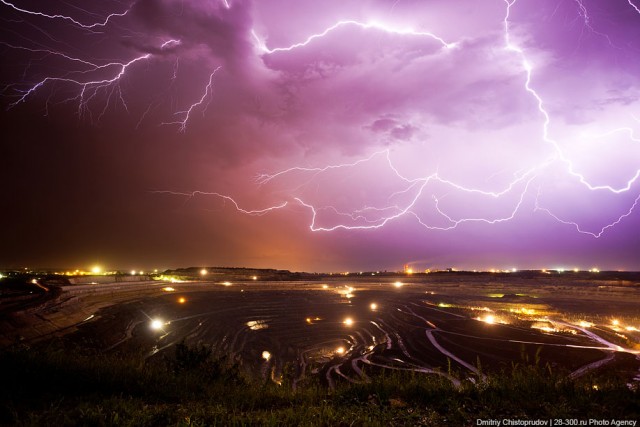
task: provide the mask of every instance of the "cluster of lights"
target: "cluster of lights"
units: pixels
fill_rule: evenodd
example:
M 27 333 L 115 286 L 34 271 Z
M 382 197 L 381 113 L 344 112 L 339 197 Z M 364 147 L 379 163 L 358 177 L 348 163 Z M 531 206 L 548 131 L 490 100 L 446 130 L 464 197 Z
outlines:
M 635 332 L 639 331 L 639 329 L 633 326 L 629 325 L 624 325 L 617 319 L 612 319 L 610 323 L 611 323 L 611 328 L 615 331 L 620 331 L 624 326 L 624 329 L 630 332 Z
M 350 286 L 346 286 L 345 289 L 339 290 L 338 293 L 345 297 L 345 298 L 350 299 L 354 297 L 355 288 Z

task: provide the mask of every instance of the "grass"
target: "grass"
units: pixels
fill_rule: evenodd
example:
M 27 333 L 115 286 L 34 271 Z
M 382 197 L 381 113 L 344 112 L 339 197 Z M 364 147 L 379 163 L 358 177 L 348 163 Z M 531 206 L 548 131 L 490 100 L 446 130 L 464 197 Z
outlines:
M 177 345 L 174 357 L 145 360 L 142 354 L 101 353 L 77 346 L 71 347 L 59 343 L 35 347 L 18 346 L 0 353 L 0 424 L 50 426 L 173 426 L 324 425 L 475 425 L 476 418 L 504 418 L 543 419 L 558 418 L 637 419 L 640 415 L 640 392 L 631 389 L 620 379 L 611 376 L 604 380 L 591 377 L 572 380 L 565 375 L 534 364 L 515 364 L 498 373 L 488 374 L 487 381 L 476 384 L 465 380 L 459 389 L 442 377 L 395 371 L 371 372 L 372 382 L 364 384 L 339 383 L 332 391 L 316 380 L 294 390 L 286 377 L 282 386 L 245 376 L 240 366 L 229 358 L 215 359 L 208 348 Z

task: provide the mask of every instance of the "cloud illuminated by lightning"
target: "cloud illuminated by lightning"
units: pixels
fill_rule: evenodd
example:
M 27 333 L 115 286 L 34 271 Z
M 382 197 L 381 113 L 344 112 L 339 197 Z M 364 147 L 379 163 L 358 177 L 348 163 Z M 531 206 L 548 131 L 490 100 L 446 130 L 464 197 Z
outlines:
M 355 161 L 319 167 L 292 167 L 273 173 L 260 175 L 255 179 L 260 186 L 298 174 L 310 175 L 309 181 L 336 170 L 354 168 L 384 155 L 389 169 L 403 182 L 403 187 L 389 196 L 387 205 L 361 207 L 349 213 L 341 212 L 333 206 L 318 206 L 305 197 L 291 193 L 287 200 L 264 209 L 252 210 L 241 208 L 231 196 L 215 192 L 182 192 L 158 191 L 154 193 L 179 195 L 191 198 L 197 195 L 218 197 L 232 203 L 238 212 L 251 215 L 261 215 L 284 208 L 295 202 L 311 211 L 312 216 L 310 226 L 311 231 L 332 231 L 340 229 L 377 229 L 401 217 L 411 216 L 427 229 L 450 230 L 460 224 L 478 222 L 494 224 L 511 220 L 519 212 L 533 182 L 550 166 L 558 163 L 562 164 L 567 173 L 590 191 L 604 191 L 616 194 L 629 192 L 640 177 L 640 169 L 630 176 L 623 185 L 593 184 L 585 174 L 580 172 L 566 153 L 561 143 L 550 135 L 551 116 L 542 97 L 532 84 L 535 67 L 523 47 L 514 42 L 510 29 L 512 9 L 518 0 L 503 0 L 506 6 L 503 24 L 504 48 L 518 58 L 523 74 L 523 91 L 531 96 L 541 119 L 540 140 L 553 147 L 553 156 L 514 176 L 513 180 L 499 190 L 489 191 L 462 185 L 437 172 L 410 179 L 392 162 L 390 150 L 381 150 Z M 31 48 L 0 42 L 8 48 L 56 56 L 87 68 L 58 76 L 48 76 L 20 92 L 18 99 L 10 104 L 10 108 L 22 103 L 47 84 L 63 83 L 78 87 L 78 95 L 69 99 L 78 101 L 79 115 L 88 110 L 88 103 L 102 91 L 107 95 L 107 101 L 100 115 L 104 114 L 111 96 L 117 95 L 124 108 L 128 108 L 118 84 L 129 68 L 142 61 L 151 58 L 152 54 L 141 55 L 127 61 L 112 61 L 100 64 L 51 49 Z M 520 189 L 518 200 L 506 216 L 494 218 L 474 217 L 455 217 L 440 207 L 438 197 L 428 192 L 428 185 L 440 183 L 452 191 L 498 199 Z M 306 47 L 341 28 L 353 27 L 368 31 L 379 31 L 400 36 L 423 37 L 434 41 L 447 50 L 463 45 L 458 42 L 450 42 L 431 32 L 395 27 L 379 21 L 365 22 L 346 19 L 337 22 L 320 32 L 312 34 L 300 41 L 287 46 L 269 48 L 264 39 L 251 29 L 251 36 L 255 39 L 260 55 L 282 54 Z M 217 66 L 210 74 L 201 96 L 186 109 L 176 112 L 177 120 L 161 123 L 177 125 L 180 132 L 185 132 L 195 110 L 205 114 L 212 98 L 214 78 L 221 66 Z M 61 20 L 87 30 L 104 27 L 113 19 L 127 15 L 130 9 L 110 14 L 98 22 L 84 23 L 71 16 L 39 12 L 19 7 L 5 0 L 0 0 L 2 4 L 20 13 L 48 19 Z M 605 226 L 597 233 L 583 230 L 577 223 L 563 219 L 541 206 L 536 198 L 535 211 L 545 213 L 562 224 L 574 226 L 578 232 L 597 238 L 632 214 L 638 203 L 639 195 L 632 206 L 615 221 Z M 429 199 L 429 194 L 434 203 L 436 212 L 450 224 L 444 227 L 428 224 L 415 210 L 420 199 Z M 582 0 L 574 0 L 578 7 L 578 13 L 589 31 L 604 38 L 613 46 L 610 38 L 593 27 L 589 13 Z M 318 214 L 324 211 L 331 211 L 339 217 L 344 216 L 350 219 L 350 224 L 339 223 L 329 226 L 319 226 Z M 590 138 L 605 138 L 616 133 L 625 133 L 633 141 L 640 142 L 631 128 L 622 127 L 600 134 L 586 135 Z M 169 49 L 183 43 L 177 39 L 169 39 L 160 44 L 160 49 Z M 97 79 L 86 78 L 97 72 L 111 72 L 110 77 Z M 410 194 L 410 200 L 403 203 L 393 202 L 394 196 Z M 228 0 L 221 0 L 225 9 L 231 9 Z M 151 110 L 150 105 L 141 116 L 141 122 Z M 631 1 L 627 3 L 640 14 L 640 9 Z M 176 58 L 173 81 L 176 77 L 178 60 Z
M 311 172 L 313 177 L 333 169 L 354 167 L 383 153 L 387 156 L 389 166 L 399 178 L 412 185 L 399 192 L 407 192 L 418 183 L 418 189 L 412 200 L 403 208 L 393 205 L 378 207 L 367 207 L 356 210 L 351 214 L 343 213 L 331 206 L 318 207 L 295 196 L 296 201 L 311 210 L 312 216 L 310 227 L 311 231 L 333 231 L 339 229 L 373 229 L 382 227 L 389 222 L 407 214 L 412 215 L 426 228 L 448 230 L 466 222 L 481 222 L 492 224 L 512 220 L 520 208 L 529 187 L 538 172 L 556 161 L 564 162 L 568 174 L 572 176 L 591 191 L 604 190 L 619 194 L 629 191 L 640 176 L 640 168 L 622 187 L 591 184 L 584 175 L 576 171 L 572 162 L 565 154 L 559 143 L 550 136 L 549 129 L 551 118 L 544 105 L 543 99 L 532 85 L 532 75 L 535 67 L 526 56 L 524 50 L 511 41 L 510 22 L 511 8 L 516 4 L 516 0 L 504 0 L 506 7 L 503 23 L 505 48 L 519 56 L 522 68 L 525 73 L 524 90 L 532 96 L 543 119 L 541 131 L 542 140 L 551 145 L 556 155 L 522 174 L 501 191 L 491 192 L 462 186 L 433 174 L 427 177 L 410 180 L 403 176 L 392 163 L 389 157 L 389 150 L 374 153 L 368 157 L 349 163 L 310 168 L 306 167 L 293 167 L 271 174 L 264 174 L 258 177 L 258 183 L 263 184 L 295 172 Z M 446 184 L 462 192 L 475 193 L 498 198 L 511 191 L 514 186 L 526 178 L 526 184 L 511 214 L 503 218 L 492 219 L 484 218 L 463 218 L 455 219 L 440 209 L 437 198 L 433 195 L 437 212 L 452 224 L 448 227 L 439 227 L 425 224 L 416 213 L 411 210 L 422 195 L 429 182 L 436 181 Z M 414 31 L 409 29 L 398 30 L 379 23 L 363 23 L 351 20 L 343 20 L 336 23 L 319 33 L 313 34 L 303 41 L 283 47 L 268 48 L 255 32 L 251 32 L 263 54 L 271 54 L 289 51 L 306 46 L 313 41 L 323 37 L 342 26 L 355 26 L 365 29 L 375 29 L 397 34 L 406 34 L 428 36 L 438 41 L 445 47 L 450 48 L 456 46 L 431 33 Z M 328 227 L 317 226 L 317 218 L 319 211 L 327 209 L 354 219 L 365 219 L 366 224 L 354 225 L 339 224 Z M 629 209 L 614 222 L 603 227 L 600 233 L 585 232 L 575 223 L 562 220 L 547 209 L 540 207 L 536 198 L 536 211 L 543 211 L 559 222 L 574 225 L 579 232 L 589 234 L 597 238 L 606 230 L 614 226 L 632 213 L 637 204 L 638 198 Z M 611 39 L 606 35 L 596 31 L 591 25 L 588 12 L 581 0 L 575 0 L 579 8 L 579 13 L 588 29 L 594 33 L 606 38 L 611 46 Z M 372 221 L 360 215 L 364 212 L 373 210 L 380 212 L 393 211 L 394 213 Z M 627 132 L 632 140 L 637 141 L 631 128 L 620 128 L 595 137 L 603 137 L 616 132 Z

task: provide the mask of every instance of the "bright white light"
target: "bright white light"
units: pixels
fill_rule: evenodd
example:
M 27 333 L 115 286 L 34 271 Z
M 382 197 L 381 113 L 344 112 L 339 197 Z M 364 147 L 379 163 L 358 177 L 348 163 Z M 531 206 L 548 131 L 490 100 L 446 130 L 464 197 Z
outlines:
M 150 326 L 152 329 L 157 330 L 161 329 L 162 328 L 164 324 L 161 320 L 157 319 L 155 319 L 151 321 Z
M 256 281 L 258 278 L 257 276 L 252 276 L 252 280 Z
M 487 315 L 481 320 L 484 322 L 490 324 L 494 324 L 495 322 L 495 317 L 492 315 Z
M 208 274 L 208 273 L 207 269 L 204 269 L 204 268 L 200 270 L 200 275 L 204 276 Z
M 615 319 L 611 321 L 612 325 L 617 326 L 619 325 L 619 320 Z
M 398 288 L 402 287 L 404 284 L 402 282 L 398 281 L 397 280 L 394 284 L 395 287 Z
M 227 281 L 226 281 L 222 283 L 224 286 L 231 286 L 232 284 L 231 282 Z
M 328 285 L 324 284 L 322 286 L 323 289 L 328 289 Z
M 376 310 L 377 308 L 377 304 L 375 303 L 371 303 L 370 305 L 370 309 L 372 310 Z
M 98 266 L 93 266 L 91 270 L 93 274 L 100 274 L 102 271 L 102 267 Z
M 344 354 L 345 352 L 345 348 L 343 347 L 339 347 L 336 349 L 336 353 L 340 354 Z
M 345 325 L 350 326 L 353 324 L 353 319 L 351 318 L 346 318 L 343 322 Z
M 584 320 L 579 322 L 579 326 L 584 328 L 588 328 L 594 326 L 594 324 L 590 322 Z
M 137 273 L 137 271 L 135 270 L 133 270 L 129 273 L 132 275 L 136 275 Z
M 166 292 L 172 292 L 176 290 L 172 287 L 165 287 L 161 289 Z
M 270 352 L 265 350 L 265 351 L 262 352 L 262 358 L 266 361 L 270 360 L 271 356 L 271 354 Z

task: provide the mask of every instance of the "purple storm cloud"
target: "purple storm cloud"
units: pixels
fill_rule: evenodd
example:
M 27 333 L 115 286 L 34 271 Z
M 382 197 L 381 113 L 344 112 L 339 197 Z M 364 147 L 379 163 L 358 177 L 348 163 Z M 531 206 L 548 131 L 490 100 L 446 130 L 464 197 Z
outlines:
M 408 262 L 418 267 L 640 269 L 640 5 L 631 0 L 302 1 L 284 0 L 247 1 L 222 0 L 54 1 L 0 0 L 3 101 L 2 132 L 3 265 L 76 266 L 98 261 L 122 268 L 206 264 L 321 270 L 395 269 Z

